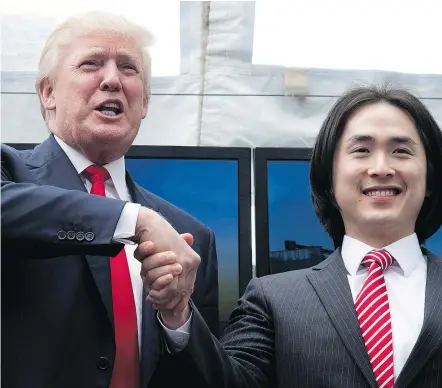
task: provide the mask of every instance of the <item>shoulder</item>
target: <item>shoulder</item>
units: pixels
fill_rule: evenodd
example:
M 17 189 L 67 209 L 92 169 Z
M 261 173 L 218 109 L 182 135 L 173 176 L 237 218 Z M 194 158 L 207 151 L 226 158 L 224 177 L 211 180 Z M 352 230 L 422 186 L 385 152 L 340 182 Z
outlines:
M 28 162 L 32 155 L 34 150 L 20 150 L 5 144 L 1 144 L 1 155 L 2 171 L 6 170 L 7 171 L 13 171 L 23 169 L 28 169 Z
M 422 249 L 422 250 L 427 259 L 428 260 L 435 263 L 436 264 L 442 266 L 442 258 L 438 256 L 432 252 L 425 248 Z
M 20 158 L 25 159 L 30 155 L 32 154 L 33 150 L 31 149 L 25 149 L 21 150 L 8 145 L 2 143 L 1 145 L 1 149 L 2 157 L 5 156 L 15 156 Z
M 275 298 L 279 300 L 284 299 L 288 295 L 290 299 L 296 294 L 311 288 L 311 286 L 307 276 L 312 272 L 311 268 L 290 271 L 259 277 L 254 277 L 249 283 L 246 293 L 249 291 L 253 293 L 257 292 L 263 295 L 265 298 L 270 300 Z
M 307 276 L 311 269 L 302 269 L 259 277 L 255 277 L 251 279 L 244 293 L 239 300 L 239 306 L 260 306 L 268 312 L 284 311 L 287 309 L 297 308 L 301 309 L 305 307 L 305 300 L 306 295 L 310 295 L 314 290 L 308 280 Z
M 343 267 L 341 252 L 341 248 L 336 248 L 326 259 L 311 267 L 264 276 L 260 278 L 263 287 L 268 288 L 276 288 L 287 289 L 288 287 L 292 290 L 301 289 L 305 289 L 306 286 L 311 286 L 309 276 L 314 274 L 319 270 L 330 270 L 331 267 L 336 268 Z
M 290 287 L 302 285 L 308 282 L 307 275 L 312 272 L 312 268 L 304 268 L 306 269 L 295 270 L 269 275 L 264 276 L 260 278 L 262 284 L 264 288 L 277 288 L 290 286 Z

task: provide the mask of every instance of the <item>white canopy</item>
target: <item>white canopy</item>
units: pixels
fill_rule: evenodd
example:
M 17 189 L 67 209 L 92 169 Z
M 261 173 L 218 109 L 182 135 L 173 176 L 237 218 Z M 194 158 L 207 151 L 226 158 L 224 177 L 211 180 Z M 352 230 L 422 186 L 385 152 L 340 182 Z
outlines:
M 10 2 L 2 16 L 2 65 L 1 124 L 3 142 L 39 142 L 48 135 L 41 115 L 34 85 L 38 59 L 45 40 L 54 25 L 72 13 L 96 9 L 118 12 L 150 29 L 156 37 L 156 43 L 152 50 L 153 62 L 152 97 L 147 118 L 143 122 L 135 144 L 243 146 L 311 146 L 325 115 L 339 94 L 354 84 L 389 83 L 407 88 L 416 93 L 430 109 L 442 126 L 442 55 L 439 29 L 442 4 L 439 0 L 333 0 L 316 0 L 237 2 L 127 1 L 123 4 L 114 0 L 62 2 L 55 0 L 25 1 Z

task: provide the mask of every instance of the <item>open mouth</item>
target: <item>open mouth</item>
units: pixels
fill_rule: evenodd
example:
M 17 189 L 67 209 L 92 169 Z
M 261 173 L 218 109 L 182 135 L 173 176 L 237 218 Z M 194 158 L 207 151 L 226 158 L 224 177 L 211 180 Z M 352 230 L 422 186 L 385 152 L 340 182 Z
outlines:
M 107 116 L 114 117 L 119 115 L 124 112 L 121 103 L 117 102 L 107 102 L 100 105 L 96 108 L 96 110 Z
M 370 197 L 391 197 L 399 195 L 402 191 L 401 189 L 395 188 L 389 188 L 383 189 L 379 188 L 375 188 L 373 189 L 368 189 L 363 191 L 363 194 Z

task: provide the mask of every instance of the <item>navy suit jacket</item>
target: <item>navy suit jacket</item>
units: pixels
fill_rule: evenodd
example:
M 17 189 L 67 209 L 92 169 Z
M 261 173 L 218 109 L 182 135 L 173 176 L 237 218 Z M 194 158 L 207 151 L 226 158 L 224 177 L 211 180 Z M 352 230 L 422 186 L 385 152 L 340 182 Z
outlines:
M 238 308 L 232 313 L 226 332 L 221 342 L 212 336 L 195 307 L 189 342 L 184 351 L 175 355 L 184 361 L 192 358 L 202 378 L 196 387 L 223 388 L 378 388 L 359 327 L 343 260 L 339 248 L 328 258 L 315 267 L 252 279 L 240 301 Z M 442 260 L 426 250 L 428 260 L 423 327 L 416 343 L 404 367 L 395 382 L 395 388 L 442 388 Z
M 1 277 L 2 285 L 2 385 L 9 388 L 96 388 L 109 386 L 115 352 L 109 264 L 109 257 L 117 254 L 124 246 L 111 240 L 125 202 L 87 194 L 81 179 L 66 155 L 52 136 L 32 150 L 21 151 L 2 145 L 1 171 L 2 251 Z M 161 213 L 180 233 L 188 232 L 194 236 L 194 249 L 202 257 L 192 298 L 213 333 L 217 335 L 219 322 L 217 262 L 214 235 L 212 231 L 178 208 L 138 186 L 127 173 L 126 180 L 133 201 Z M 168 371 L 172 361 L 164 348 L 164 341 L 159 333 L 156 313 L 148 302 L 144 301 L 142 313 L 142 353 L 140 359 L 141 387 L 163 387 L 181 383 L 181 376 L 171 375 Z M 188 368 L 184 363 L 176 368 Z

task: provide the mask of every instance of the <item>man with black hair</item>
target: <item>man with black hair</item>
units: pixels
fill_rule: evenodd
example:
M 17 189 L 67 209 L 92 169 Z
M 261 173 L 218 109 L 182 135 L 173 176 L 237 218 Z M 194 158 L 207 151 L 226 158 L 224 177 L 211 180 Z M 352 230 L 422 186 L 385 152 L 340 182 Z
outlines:
M 321 222 L 338 247 L 326 260 L 311 268 L 252 279 L 231 318 L 223 339 L 219 341 L 211 335 L 196 307 L 192 305 L 188 317 L 191 324 L 187 345 L 184 350 L 175 354 L 175 358 L 192 359 L 203 377 L 200 386 L 229 388 L 238 387 L 366 388 L 417 387 L 433 388 L 442 387 L 442 261 L 420 245 L 439 229 L 442 218 L 442 133 L 432 116 L 420 100 L 404 90 L 387 88 L 361 87 L 344 94 L 332 108 L 322 126 L 313 151 L 310 176 L 314 208 Z M 163 253 L 156 253 L 143 263 L 148 274 L 153 264 L 160 265 L 165 260 Z M 155 303 L 160 311 L 167 310 L 165 303 Z

